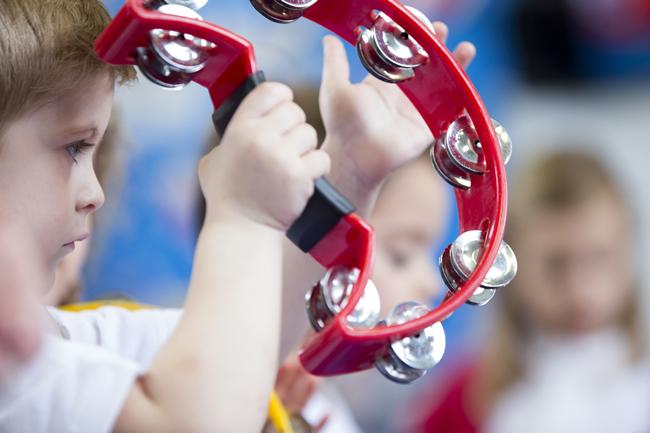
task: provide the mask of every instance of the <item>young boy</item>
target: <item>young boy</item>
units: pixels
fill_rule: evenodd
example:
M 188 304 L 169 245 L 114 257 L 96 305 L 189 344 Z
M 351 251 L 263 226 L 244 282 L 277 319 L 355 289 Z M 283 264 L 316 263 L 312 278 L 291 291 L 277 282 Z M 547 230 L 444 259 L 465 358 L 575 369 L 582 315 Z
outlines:
M 47 336 L 40 356 L 0 391 L 0 431 L 158 432 L 257 431 L 263 424 L 269 392 L 272 387 L 277 355 L 283 233 L 300 213 L 313 190 L 313 180 L 329 171 L 329 158 L 316 148 L 315 134 L 296 105 L 289 89 L 276 83 L 267 83 L 248 96 L 234 117 L 221 146 L 204 158 L 199 167 L 200 184 L 207 201 L 207 218 L 197 246 L 194 270 L 183 318 L 165 346 L 155 356 L 147 372 L 140 371 L 135 363 L 103 349 Z M 131 79 L 130 69 L 108 67 L 95 58 L 91 44 L 110 19 L 98 0 L 4 0 L 0 5 L 0 27 L 4 28 L 0 45 L 0 105 L 1 154 L 0 159 L 0 220 L 18 216 L 37 242 L 37 254 L 24 259 L 44 268 L 43 277 L 51 284 L 57 263 L 87 236 L 87 218 L 102 205 L 104 197 L 93 170 L 92 155 L 108 124 L 115 78 Z M 242 341 L 235 357 L 228 352 Z

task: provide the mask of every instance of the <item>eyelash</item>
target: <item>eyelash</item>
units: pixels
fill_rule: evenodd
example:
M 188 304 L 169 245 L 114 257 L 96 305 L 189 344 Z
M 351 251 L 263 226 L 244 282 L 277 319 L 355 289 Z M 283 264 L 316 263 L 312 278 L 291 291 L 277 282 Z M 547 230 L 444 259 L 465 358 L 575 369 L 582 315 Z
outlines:
M 93 144 L 81 141 L 67 145 L 65 149 L 76 165 L 78 162 L 76 157 L 84 152 L 85 150 L 94 146 Z

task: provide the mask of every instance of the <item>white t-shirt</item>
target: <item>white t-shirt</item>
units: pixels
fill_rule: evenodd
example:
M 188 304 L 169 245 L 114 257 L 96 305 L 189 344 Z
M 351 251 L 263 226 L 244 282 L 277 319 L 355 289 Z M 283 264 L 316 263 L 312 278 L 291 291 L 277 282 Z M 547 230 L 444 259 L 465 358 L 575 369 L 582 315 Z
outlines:
M 50 309 L 50 313 L 59 326 L 63 338 L 48 335 L 36 359 L 0 390 L 0 433 L 107 433 L 111 431 L 136 377 L 147 369 L 152 359 L 173 331 L 181 315 L 180 311 L 146 310 L 133 312 L 113 307 L 105 307 L 97 310 L 77 313 L 71 313 Z
M 148 369 L 154 357 L 166 342 L 176 327 L 182 314 L 182 310 L 165 310 L 161 309 L 130 311 L 122 308 L 108 306 L 97 309 L 79 312 L 67 312 L 55 309 L 48 309 L 53 319 L 57 322 L 64 337 L 70 341 L 104 348 L 124 358 L 137 363 L 144 370 Z
M 500 399 L 488 423 L 486 431 L 497 433 L 612 433 L 650 433 L 650 365 L 643 362 L 631 364 L 629 358 L 630 351 L 627 337 L 619 330 L 606 330 L 582 337 L 539 337 L 534 340 L 525 354 L 528 374 Z
M 101 348 L 91 347 L 47 335 L 44 340 L 43 345 L 36 359 L 8 383 L 0 389 L 0 433 L 109 433 L 114 423 L 139 371 L 138 365 Z
M 148 369 L 152 360 L 174 330 L 182 314 L 181 310 L 150 310 L 130 311 L 115 307 L 104 307 L 100 309 L 73 313 L 48 308 L 50 314 L 57 324 L 63 338 L 49 336 L 36 360 L 5 388 L 0 388 L 0 433 L 110 433 L 137 375 Z M 329 420 L 324 430 L 339 433 L 360 433 L 349 412 L 339 399 L 324 393 L 317 393 L 306 409 L 305 416 L 309 421 L 318 422 L 327 414 Z

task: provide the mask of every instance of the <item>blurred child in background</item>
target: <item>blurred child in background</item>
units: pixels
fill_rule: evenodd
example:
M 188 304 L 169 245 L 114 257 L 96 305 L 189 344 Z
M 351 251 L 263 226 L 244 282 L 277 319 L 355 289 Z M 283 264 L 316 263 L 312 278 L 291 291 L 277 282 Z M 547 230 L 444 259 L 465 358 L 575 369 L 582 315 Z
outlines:
M 350 156 L 338 159 L 343 162 L 364 161 L 364 165 L 356 170 L 361 178 L 357 184 L 371 183 L 375 195 L 369 200 L 357 200 L 358 191 L 345 191 L 361 215 L 365 215 L 376 231 L 376 258 L 372 278 L 380 294 L 383 317 L 399 303 L 412 299 L 426 304 L 438 292 L 436 262 L 431 249 L 445 227 L 450 204 L 443 183 L 433 169 L 428 154 L 412 151 L 414 160 L 378 182 L 374 173 L 367 168 L 385 166 L 380 157 L 413 149 L 413 143 L 427 138 L 411 104 L 396 86 L 383 83 L 370 76 L 355 85 L 349 81 L 347 59 L 341 43 L 329 37 L 325 42 L 325 59 L 320 100 L 321 119 L 315 109 L 315 91 L 297 92 L 297 102 L 305 107 L 309 122 L 325 137 L 324 149 L 328 144 L 328 136 L 332 130 L 334 138 L 343 131 L 354 130 L 348 133 L 357 141 L 347 143 Z M 375 370 L 344 376 L 332 387 L 332 381 L 322 381 L 311 401 L 306 394 L 306 379 L 295 393 L 298 405 L 282 389 L 280 393 L 291 410 L 297 411 L 304 406 L 304 416 L 314 425 L 325 423 L 321 431 L 325 433 L 345 433 L 394 431 L 393 425 L 396 403 L 404 399 L 413 388 L 391 383 Z M 308 287 L 297 283 L 285 275 L 286 293 L 283 310 L 283 354 L 295 345 L 307 330 L 303 298 Z M 463 41 L 454 51 L 455 59 L 466 69 L 475 57 L 476 49 L 472 44 Z M 447 40 L 448 28 L 444 23 L 436 22 L 434 26 L 436 34 L 444 44 Z M 306 261 L 303 267 L 311 267 L 315 275 L 322 275 L 323 269 Z M 287 362 L 294 370 L 299 370 L 298 363 L 290 358 Z M 381 154 L 376 153 L 374 147 L 387 150 Z M 294 371 L 295 382 L 302 376 Z M 352 423 L 351 414 L 360 424 Z
M 549 155 L 523 168 L 512 188 L 507 238 L 516 251 L 519 263 L 519 274 L 514 282 L 497 295 L 502 304 L 497 326 L 480 359 L 461 362 L 446 382 L 430 384 L 430 390 L 419 398 L 404 417 L 408 432 L 581 433 L 608 432 L 637 433 L 650 431 L 650 372 L 640 326 L 635 245 L 635 222 L 625 196 L 610 173 L 597 158 L 585 153 L 565 151 Z

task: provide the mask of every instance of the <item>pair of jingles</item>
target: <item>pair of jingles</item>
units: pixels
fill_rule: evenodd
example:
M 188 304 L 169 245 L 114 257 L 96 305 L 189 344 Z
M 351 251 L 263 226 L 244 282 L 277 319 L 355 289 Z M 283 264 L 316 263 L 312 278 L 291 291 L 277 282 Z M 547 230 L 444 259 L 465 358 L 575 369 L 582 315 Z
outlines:
M 436 140 L 431 149 L 433 165 L 440 175 L 455 188 L 461 234 L 444 252 L 440 259 L 441 274 L 449 289 L 444 301 L 432 311 L 418 302 L 406 302 L 397 306 L 384 321 L 379 318 L 379 295 L 369 276 L 373 259 L 374 230 L 354 212 L 353 206 L 324 179 L 317 180 L 315 192 L 304 212 L 286 234 L 300 248 L 327 269 L 326 276 L 306 295 L 309 319 L 316 332 L 305 344 L 300 353 L 301 364 L 312 374 L 326 376 L 344 374 L 375 367 L 390 380 L 407 384 L 421 377 L 441 359 L 445 348 L 445 337 L 441 322 L 464 303 L 483 305 L 491 299 L 497 289 L 505 286 L 515 277 L 517 265 L 513 252 L 503 239 L 507 201 L 505 165 L 511 153 L 511 142 L 505 130 L 490 118 L 479 96 L 466 75 L 443 44 L 435 37 L 432 26 L 423 14 L 394 0 L 251 0 L 252 4 L 262 15 L 278 23 L 289 23 L 303 17 L 322 25 L 355 46 L 363 64 L 377 79 L 397 84 L 422 115 Z M 222 134 L 239 104 L 253 88 L 264 80 L 263 73 L 257 69 L 252 44 L 244 38 L 216 25 L 203 21 L 197 12 L 208 0 L 128 0 L 95 44 L 100 58 L 112 64 L 135 64 L 152 81 L 166 88 L 180 88 L 192 81 L 208 88 L 215 109 L 213 120 L 218 132 Z

